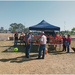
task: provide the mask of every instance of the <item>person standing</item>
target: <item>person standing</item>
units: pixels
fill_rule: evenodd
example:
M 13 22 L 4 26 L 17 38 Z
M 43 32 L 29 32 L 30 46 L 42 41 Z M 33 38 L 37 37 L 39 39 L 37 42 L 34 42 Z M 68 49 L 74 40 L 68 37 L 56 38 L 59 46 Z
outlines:
M 40 33 L 41 37 L 40 42 L 39 54 L 37 59 L 40 59 L 41 57 L 42 51 L 43 49 L 43 54 L 42 59 L 46 58 L 45 57 L 45 51 L 47 40 L 46 35 L 45 37 L 44 32 L 42 32 Z
M 14 46 L 17 46 L 18 40 L 18 32 L 16 32 L 14 36 Z
M 29 55 L 31 47 L 31 39 L 32 31 L 30 29 L 29 33 L 29 37 L 28 35 L 27 41 L 26 52 L 26 57 L 29 58 L 30 58 L 30 55 Z
M 63 36 L 63 50 L 61 51 L 65 51 L 64 50 L 66 51 L 66 46 L 65 47 L 66 38 L 67 37 Z
M 27 32 L 24 37 L 25 44 L 25 48 L 27 44 L 27 38 L 28 40 L 29 34 Z
M 25 45 L 25 54 L 27 58 L 26 48 L 27 50 L 27 39 L 29 38 L 29 34 L 27 33 L 26 32 L 24 37 Z
M 20 39 L 20 46 L 22 42 L 24 45 L 24 37 L 23 32 L 21 32 Z
M 71 43 L 71 38 L 69 34 L 67 36 L 67 53 L 69 53 L 69 47 Z

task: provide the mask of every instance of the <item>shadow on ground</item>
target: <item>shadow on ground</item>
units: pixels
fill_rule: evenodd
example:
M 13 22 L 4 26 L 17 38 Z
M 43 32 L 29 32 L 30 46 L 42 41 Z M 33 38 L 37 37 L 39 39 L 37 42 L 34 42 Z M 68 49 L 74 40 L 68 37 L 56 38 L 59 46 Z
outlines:
M 48 53 L 49 54 L 55 55 L 60 54 L 68 54 L 64 51 L 58 50 L 60 51 L 54 50 L 49 50 Z M 25 45 L 17 45 L 18 51 L 16 52 L 20 52 L 25 53 L 26 48 Z M 12 46 L 0 46 L 1 47 L 9 47 L 9 48 L 1 52 L 7 52 L 12 53 L 10 52 L 15 52 L 14 49 L 16 47 Z M 31 53 L 38 53 L 38 51 L 39 47 L 35 45 L 36 46 L 31 46 L 30 54 Z M 75 53 L 75 52 L 71 52 L 69 52 L 73 54 L 74 53 Z
M 25 56 L 22 56 L 14 58 L 4 59 L 0 59 L 1 62 L 6 62 L 10 61 L 10 63 L 20 63 L 33 60 L 38 60 L 36 58 L 32 58 L 38 56 L 38 54 L 34 54 L 33 56 L 32 54 L 30 58 L 26 58 Z
M 20 52 L 25 53 L 26 48 L 25 45 L 17 45 L 18 51 L 16 52 Z M 15 52 L 14 49 L 16 47 L 12 46 L 0 46 L 1 47 L 9 47 L 9 48 L 1 52 L 7 52 L 12 53 L 10 52 Z M 31 46 L 31 48 L 30 52 L 33 53 L 37 53 L 38 51 L 38 46 L 34 45 L 36 46 Z
M 67 53 L 64 51 L 55 51 L 47 53 L 51 55 L 55 55 L 66 54 L 75 54 L 75 52 L 71 52 Z
M 15 52 L 14 49 L 16 47 L 12 46 L 1 46 L 4 47 L 10 47 L 2 52 Z M 16 52 L 25 52 L 25 45 L 17 45 L 18 51 Z
M 0 62 L 5 62 L 16 63 L 20 63 L 29 61 L 34 60 L 39 60 L 41 59 L 36 59 L 38 56 L 38 52 L 37 54 L 30 55 L 30 58 L 26 58 L 25 56 L 21 56 L 13 58 L 4 59 L 0 59 Z M 52 53 L 52 55 L 63 54 L 67 54 L 65 53 L 60 53 L 63 51 L 56 51 L 58 52 L 53 53 L 55 52 L 47 53 L 51 55 Z M 70 54 L 75 54 L 74 52 L 69 52 L 71 53 L 67 53 Z M 36 57 L 36 58 L 35 58 L 35 57 Z

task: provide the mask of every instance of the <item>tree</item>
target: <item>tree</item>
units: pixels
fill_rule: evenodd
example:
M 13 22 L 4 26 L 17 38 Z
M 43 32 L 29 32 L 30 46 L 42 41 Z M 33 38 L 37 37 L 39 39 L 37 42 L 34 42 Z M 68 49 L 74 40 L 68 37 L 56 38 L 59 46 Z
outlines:
M 75 34 L 75 27 L 73 27 L 71 33 L 74 34 Z
M 4 31 L 4 27 L 1 27 L 1 31 Z
M 25 28 L 25 26 L 23 24 L 19 23 L 20 24 L 15 23 L 11 23 L 13 24 L 10 24 L 10 26 L 9 30 L 12 32 L 16 31 L 20 32 L 24 32 Z
M 29 28 L 25 28 L 24 32 L 27 33 L 29 30 Z
M 61 34 L 64 34 L 65 31 L 60 31 Z
M 75 27 L 71 29 L 73 30 L 71 31 L 75 32 Z
M 64 31 L 60 31 L 61 34 L 71 34 L 71 31 L 66 30 Z

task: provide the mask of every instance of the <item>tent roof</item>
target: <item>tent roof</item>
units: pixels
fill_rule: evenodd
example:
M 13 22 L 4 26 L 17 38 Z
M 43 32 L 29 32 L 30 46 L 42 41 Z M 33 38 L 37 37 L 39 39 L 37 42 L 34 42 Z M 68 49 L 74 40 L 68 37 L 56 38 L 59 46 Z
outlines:
M 60 27 L 55 26 L 48 23 L 44 20 L 41 21 L 41 22 L 36 25 L 29 27 L 29 30 L 56 30 L 60 31 Z

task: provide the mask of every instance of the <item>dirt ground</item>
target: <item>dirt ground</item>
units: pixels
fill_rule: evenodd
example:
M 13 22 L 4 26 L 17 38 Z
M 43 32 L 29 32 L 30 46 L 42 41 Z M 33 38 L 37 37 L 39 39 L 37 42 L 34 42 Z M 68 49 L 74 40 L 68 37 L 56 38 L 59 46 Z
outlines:
M 0 74 L 75 74 L 75 52 L 74 54 L 73 50 L 70 49 L 70 53 L 66 53 L 65 50 L 63 53 L 60 49 L 60 51 L 58 50 L 54 52 L 49 53 L 45 55 L 45 59 L 35 59 L 38 57 L 38 53 L 32 53 L 31 51 L 30 56 L 30 57 L 29 59 L 25 57 L 25 51 L 24 53 L 25 49 L 25 46 L 23 45 L 19 46 L 19 50 L 18 52 L 14 52 L 13 49 L 13 43 L 15 42 L 11 41 L 0 41 Z M 71 46 L 71 47 L 74 46 L 75 46 L 75 42 L 73 39 Z
M 29 59 L 25 57 L 24 48 L 26 47 L 22 46 L 24 45 L 20 46 L 21 48 L 19 52 L 14 52 L 9 49 L 9 47 L 12 47 L 13 45 L 13 41 L 0 41 L 0 74 L 75 74 L 75 53 L 71 50 L 70 49 L 70 53 L 68 53 L 60 51 L 55 52 L 51 53 L 47 53 L 49 54 L 45 55 L 45 59 L 35 59 L 38 57 L 38 53 L 30 53 L 30 57 L 31 56 Z

